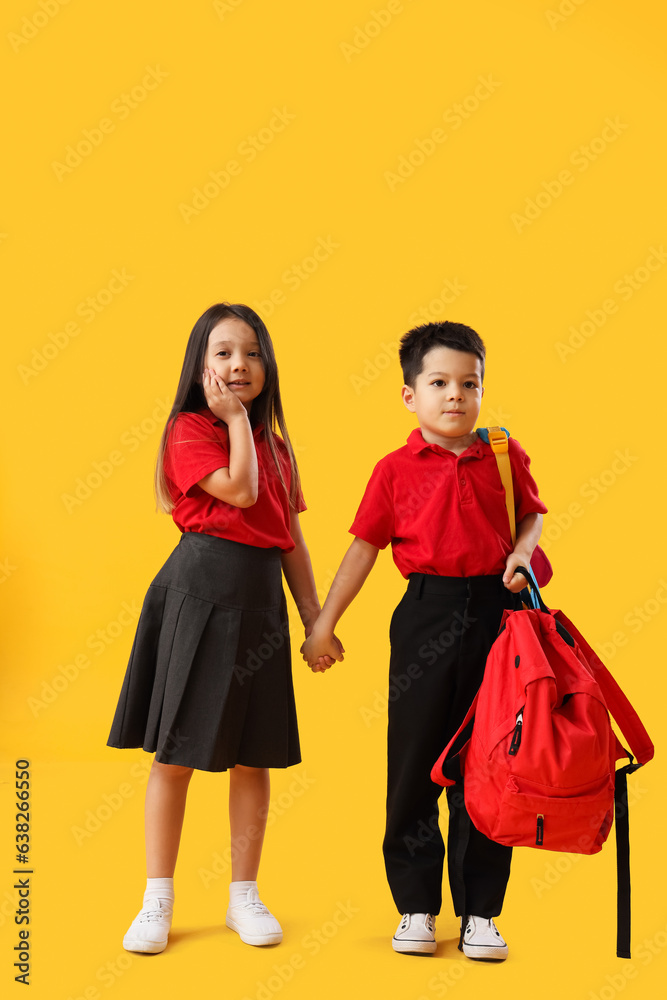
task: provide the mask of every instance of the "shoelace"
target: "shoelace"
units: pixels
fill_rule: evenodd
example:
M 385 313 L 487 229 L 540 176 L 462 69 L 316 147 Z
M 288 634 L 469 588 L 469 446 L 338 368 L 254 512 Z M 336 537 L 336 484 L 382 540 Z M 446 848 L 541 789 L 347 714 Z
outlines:
M 152 906 L 142 909 L 138 917 L 138 922 L 142 923 L 147 922 L 163 920 L 166 916 L 170 915 L 162 908 L 162 905 L 158 903 L 158 907 Z
M 252 900 L 239 904 L 234 904 L 240 908 L 248 910 L 255 915 L 271 915 L 268 909 L 260 900 Z

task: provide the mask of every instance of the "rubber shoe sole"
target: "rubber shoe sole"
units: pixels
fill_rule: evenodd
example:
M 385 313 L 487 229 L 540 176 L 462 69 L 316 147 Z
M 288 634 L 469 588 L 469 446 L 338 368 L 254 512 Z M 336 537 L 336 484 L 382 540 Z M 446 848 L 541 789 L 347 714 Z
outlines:
M 392 946 L 394 950 L 399 953 L 410 954 L 431 954 L 435 952 L 437 948 L 437 942 L 425 940 L 411 940 L 399 939 L 392 937 Z
M 473 960 L 496 961 L 504 961 L 508 956 L 508 945 L 498 947 L 492 946 L 471 946 L 464 943 L 462 949 L 465 956 Z
M 141 953 L 152 954 L 162 953 L 166 948 L 169 941 L 157 942 L 129 936 L 127 933 L 123 940 L 123 948 L 128 951 Z
M 281 943 L 283 938 L 282 930 L 279 933 L 251 934 L 244 930 L 236 923 L 232 917 L 226 916 L 226 926 L 239 934 L 241 940 L 245 943 L 256 946 L 263 946 L 277 944 Z
M 508 946 L 498 931 L 493 920 L 487 921 L 481 918 L 471 916 L 461 921 L 461 932 L 458 946 L 465 956 L 473 960 L 490 961 L 504 961 L 508 956 Z M 465 940 L 465 932 L 470 925 L 468 921 L 472 921 L 473 932 L 472 936 L 473 941 Z M 474 925 L 476 920 L 481 922 L 485 922 L 489 925 L 485 927 Z M 478 943 L 474 943 L 475 935 L 482 939 Z M 493 935 L 499 942 L 497 944 L 493 942 Z

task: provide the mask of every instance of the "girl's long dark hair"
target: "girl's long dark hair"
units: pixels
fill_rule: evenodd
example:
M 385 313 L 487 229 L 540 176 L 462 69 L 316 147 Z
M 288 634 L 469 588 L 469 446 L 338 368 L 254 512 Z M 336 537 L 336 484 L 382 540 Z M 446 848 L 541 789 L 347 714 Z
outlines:
M 189 338 L 174 402 L 161 437 L 155 471 L 155 491 L 158 508 L 169 514 L 175 505 L 170 495 L 164 470 L 164 452 L 175 419 L 180 412 L 194 412 L 207 406 L 201 380 L 210 333 L 218 323 L 227 318 L 238 318 L 248 324 L 256 334 L 264 367 L 265 381 L 261 393 L 253 401 L 250 414 L 251 427 L 264 423 L 264 432 L 280 480 L 287 493 L 287 487 L 279 459 L 275 438 L 275 429 L 277 425 L 288 452 L 291 466 L 291 487 L 289 491 L 290 506 L 295 509 L 300 489 L 300 479 L 296 460 L 284 417 L 279 387 L 278 370 L 272 342 L 264 322 L 250 307 L 240 304 L 220 303 L 210 307 L 195 323 Z

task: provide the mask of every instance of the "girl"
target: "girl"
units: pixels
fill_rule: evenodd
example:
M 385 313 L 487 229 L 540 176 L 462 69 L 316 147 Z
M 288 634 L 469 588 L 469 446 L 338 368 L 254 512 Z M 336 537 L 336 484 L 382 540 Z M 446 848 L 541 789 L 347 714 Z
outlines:
M 225 303 L 212 306 L 198 319 L 189 337 L 176 397 L 161 440 L 156 470 L 156 492 L 160 508 L 171 513 L 182 534 L 180 542 L 151 584 L 143 606 L 108 745 L 155 751 L 146 793 L 145 817 L 147 885 L 142 908 L 122 941 L 126 950 L 156 953 L 166 948 L 174 901 L 173 881 L 188 786 L 193 770 L 230 771 L 229 807 L 233 862 L 227 923 L 247 944 L 266 945 L 282 941 L 281 925 L 260 900 L 256 882 L 269 803 L 269 767 L 288 767 L 301 761 L 291 671 L 289 627 L 281 575 L 282 568 L 308 636 L 320 611 L 308 552 L 299 525 L 298 512 L 305 509 L 296 462 L 284 419 L 273 346 L 264 323 L 250 307 Z M 283 440 L 273 431 L 277 421 Z

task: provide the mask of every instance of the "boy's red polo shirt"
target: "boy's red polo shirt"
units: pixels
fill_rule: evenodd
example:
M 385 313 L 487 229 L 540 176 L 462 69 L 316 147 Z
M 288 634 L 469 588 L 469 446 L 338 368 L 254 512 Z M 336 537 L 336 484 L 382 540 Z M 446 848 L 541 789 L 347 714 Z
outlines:
M 419 427 L 409 435 L 406 445 L 382 458 L 375 467 L 349 532 L 381 549 L 391 542 L 394 561 L 405 578 L 414 572 L 435 575 L 460 577 L 499 574 L 504 572 L 507 557 L 513 550 L 504 492 L 495 457 L 490 445 L 479 439 L 458 456 L 438 445 L 425 442 Z M 529 470 L 530 460 L 515 438 L 509 438 L 509 454 L 514 482 L 514 494 L 517 524 L 529 513 L 547 511 Z
M 276 546 L 285 552 L 292 551 L 294 544 L 290 531 L 289 499 L 280 481 L 261 424 L 253 430 L 253 436 L 258 457 L 259 485 L 257 502 L 250 507 L 240 508 L 215 498 L 197 485 L 201 479 L 220 468 L 229 467 L 229 439 L 226 425 L 206 408 L 196 412 L 182 412 L 176 418 L 164 453 L 164 466 L 170 493 L 175 505 L 172 512 L 173 519 L 182 532 L 198 532 L 213 535 L 264 548 Z M 288 453 L 283 441 L 276 435 L 276 443 L 286 484 L 289 491 L 291 480 L 291 468 Z M 303 496 L 298 496 L 297 511 L 306 510 Z

